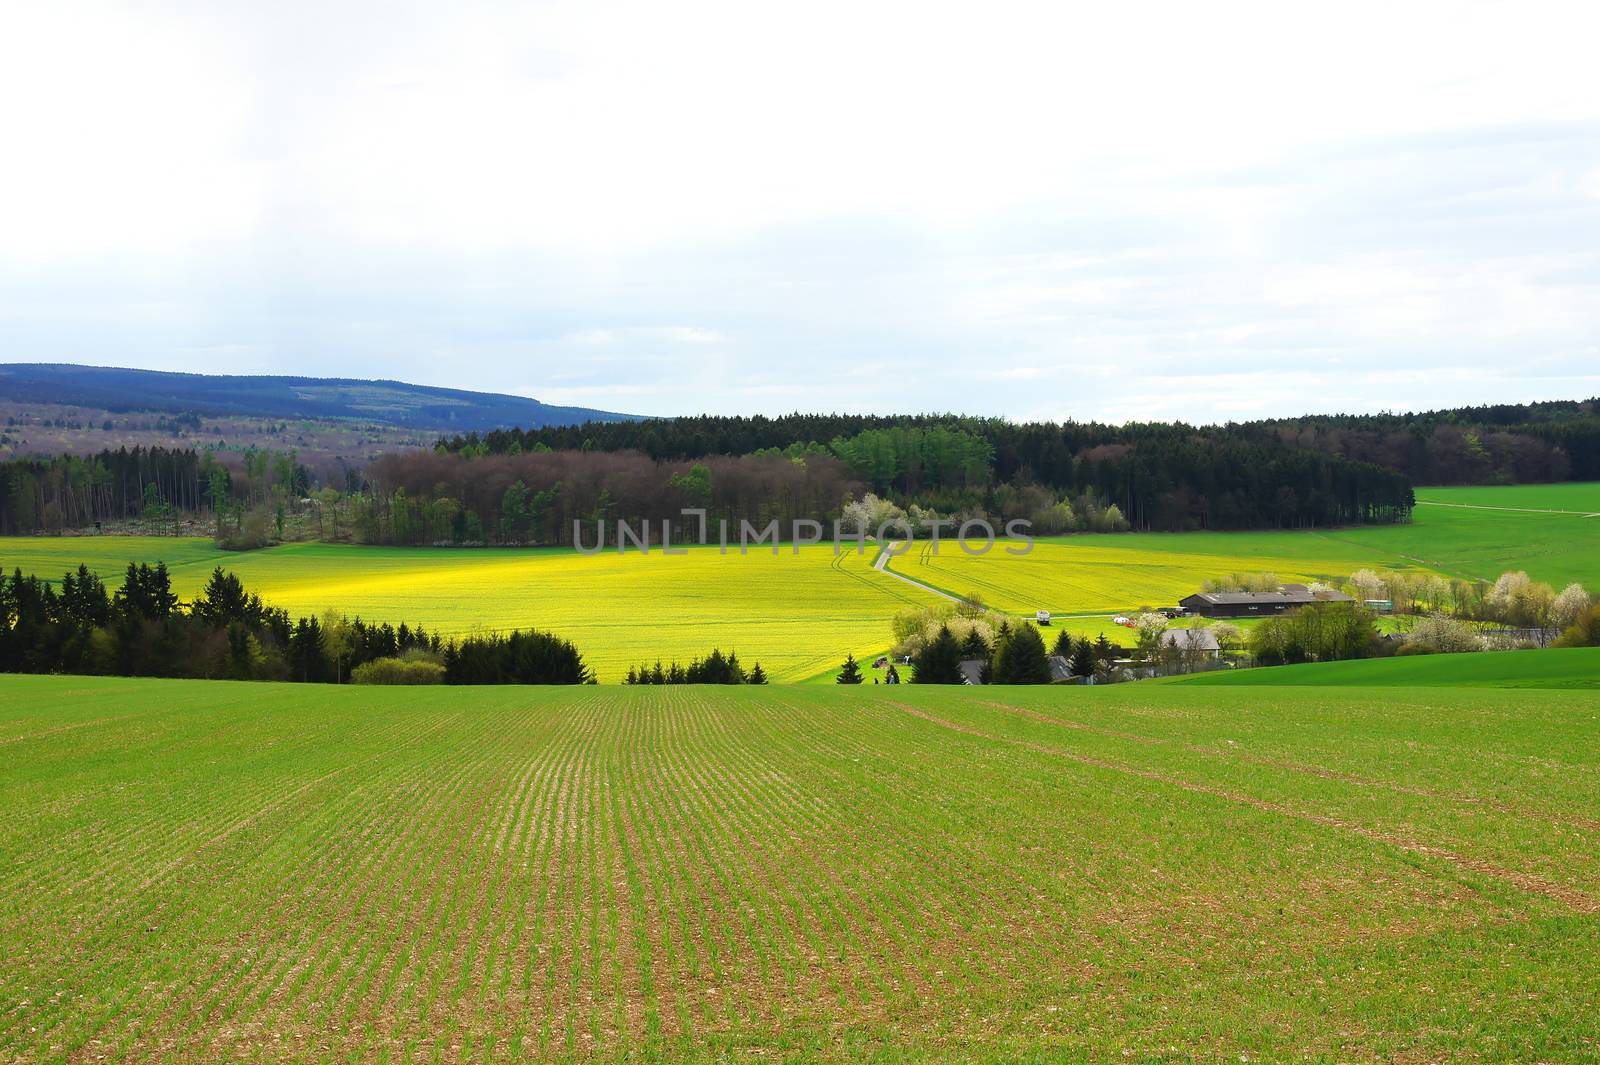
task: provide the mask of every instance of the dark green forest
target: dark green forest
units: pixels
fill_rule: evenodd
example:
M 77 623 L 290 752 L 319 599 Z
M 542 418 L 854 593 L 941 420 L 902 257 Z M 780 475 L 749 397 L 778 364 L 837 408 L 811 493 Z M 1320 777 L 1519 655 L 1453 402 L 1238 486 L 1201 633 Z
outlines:
M 287 452 L 123 449 L 90 457 L 21 458 L 0 464 L 0 533 L 53 532 L 133 519 L 158 532 L 164 521 L 202 517 L 227 546 L 249 547 L 293 535 L 394 544 L 568 544 L 576 522 L 668 523 L 675 540 L 687 534 L 683 509 L 706 510 L 709 522 L 833 521 L 863 506 L 897 508 L 911 517 L 1026 519 L 1041 533 L 1123 529 L 1154 530 L 1314 528 L 1408 520 L 1415 484 L 1501 484 L 1600 479 L 1600 400 L 1400 414 L 1315 416 L 1213 426 L 1180 424 L 1025 423 L 953 416 L 788 415 L 780 418 L 707 416 L 489 432 L 441 439 L 433 450 L 393 451 L 327 485 Z
M 1600 480 L 1600 398 L 1515 405 L 1491 405 L 1415 413 L 1364 415 L 1319 415 L 1198 427 L 1177 423 L 1024 423 L 949 415 L 888 416 L 792 414 L 776 418 L 703 416 L 651 421 L 601 423 L 460 435 L 442 439 L 439 446 L 451 452 L 502 454 L 541 449 L 562 450 L 639 451 L 656 459 L 668 460 L 815 447 L 875 430 L 944 428 L 978 435 L 993 448 L 993 479 L 1000 484 L 1020 476 L 1061 487 L 1071 483 L 1067 467 L 1100 447 L 1147 447 L 1174 440 L 1199 440 L 1297 448 L 1373 463 L 1406 475 L 1415 484 L 1442 485 Z

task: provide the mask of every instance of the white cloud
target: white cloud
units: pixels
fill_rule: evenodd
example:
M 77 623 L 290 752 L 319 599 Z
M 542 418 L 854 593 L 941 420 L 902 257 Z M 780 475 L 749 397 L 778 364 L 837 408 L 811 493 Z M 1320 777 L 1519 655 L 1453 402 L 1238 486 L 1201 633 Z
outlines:
M 0 86 L 0 356 L 242 371 L 377 373 L 455 385 L 630 402 L 643 413 L 824 407 L 1206 418 L 1362 402 L 1360 372 L 1401 366 L 1432 382 L 1414 402 L 1487 400 L 1518 390 L 1517 367 L 1544 366 L 1536 387 L 1581 388 L 1600 324 L 1600 107 L 1591 54 L 1600 12 L 1584 3 L 1347 3 L 1336 16 L 1282 3 L 956 6 L 825 2 L 791 10 L 728 2 L 664 4 L 558 2 L 533 6 L 288 4 L 175 8 L 23 4 L 8 13 Z M 1225 388 L 1170 384 L 1195 367 L 1244 373 Z

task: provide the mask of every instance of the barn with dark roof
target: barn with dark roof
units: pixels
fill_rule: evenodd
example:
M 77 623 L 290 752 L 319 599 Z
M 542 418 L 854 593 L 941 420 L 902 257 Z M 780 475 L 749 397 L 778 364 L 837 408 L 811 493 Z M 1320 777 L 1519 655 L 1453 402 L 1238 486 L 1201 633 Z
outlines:
M 1354 602 L 1351 597 L 1340 592 L 1329 590 L 1314 592 L 1302 586 L 1291 585 L 1274 592 L 1201 592 L 1186 597 L 1178 604 L 1186 611 L 1203 617 L 1222 618 L 1238 618 L 1277 615 L 1318 602 Z

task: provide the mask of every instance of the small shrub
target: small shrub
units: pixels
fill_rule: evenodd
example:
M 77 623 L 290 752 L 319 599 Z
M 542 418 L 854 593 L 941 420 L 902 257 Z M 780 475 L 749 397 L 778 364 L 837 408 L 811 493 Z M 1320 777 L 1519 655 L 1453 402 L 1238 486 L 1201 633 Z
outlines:
M 230 551 L 244 551 L 260 549 L 269 545 L 271 541 L 269 517 L 265 511 L 259 509 L 246 513 L 236 529 L 225 533 L 216 540 L 219 548 Z
M 1416 648 L 1405 653 L 1461 653 L 1487 649 L 1485 642 L 1471 626 L 1463 622 L 1438 615 L 1419 620 L 1405 639 L 1405 648 Z
M 1555 642 L 1554 646 L 1563 648 L 1576 647 L 1600 646 L 1600 605 L 1595 605 L 1584 611 L 1573 624 L 1568 627 Z
M 357 684 L 411 685 L 443 684 L 445 675 L 445 667 L 440 663 L 423 659 L 381 658 L 363 664 L 355 668 L 351 675 L 351 682 Z

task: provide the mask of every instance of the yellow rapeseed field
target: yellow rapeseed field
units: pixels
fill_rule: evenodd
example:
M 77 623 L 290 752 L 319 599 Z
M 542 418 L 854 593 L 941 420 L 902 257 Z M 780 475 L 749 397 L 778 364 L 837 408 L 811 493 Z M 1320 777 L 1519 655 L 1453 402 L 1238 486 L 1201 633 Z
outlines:
M 1169 606 L 1199 589 L 1205 580 L 1235 573 L 1275 573 L 1282 581 L 1307 583 L 1321 579 L 1341 581 L 1356 569 L 1376 564 L 1372 556 L 1351 550 L 1352 557 L 1294 558 L 1250 551 L 1256 534 L 1234 534 L 1233 550 L 1227 554 L 1153 550 L 1135 537 L 1123 537 L 1129 546 L 1106 546 L 1106 536 L 1091 544 L 1083 537 L 1036 541 L 1028 555 L 1009 555 L 1004 541 L 982 556 L 968 555 L 953 543 L 942 543 L 937 554 L 925 543 L 890 562 L 895 571 L 956 595 L 976 593 L 993 609 L 1028 615 L 1041 608 L 1060 614 L 1127 611 L 1142 605 Z
M 450 636 L 476 629 L 540 628 L 573 640 L 604 682 L 620 681 L 632 663 L 701 657 L 714 648 L 736 651 L 747 666 L 758 660 L 775 680 L 799 681 L 837 666 L 847 652 L 866 657 L 890 642 L 889 619 L 899 610 L 936 601 L 930 594 L 871 571 L 872 553 L 834 555 L 830 545 L 741 554 L 694 546 L 684 555 L 604 553 L 588 557 L 566 549 L 465 549 L 397 548 L 299 543 L 239 554 L 217 550 L 206 539 L 73 537 L 69 538 L 0 538 L 0 565 L 54 578 L 82 560 L 115 588 L 128 561 L 167 561 L 180 597 L 193 596 L 216 565 L 230 570 L 267 601 L 298 615 L 332 609 L 371 620 L 416 623 Z
M 298 543 L 244 553 L 220 551 L 206 538 L 110 537 L 0 538 L 0 566 L 53 578 L 82 561 L 115 587 L 128 561 L 167 561 L 180 597 L 193 596 L 216 565 L 231 570 L 264 599 L 300 615 L 330 609 L 376 621 L 412 622 L 449 636 L 482 629 L 541 628 L 573 640 L 605 683 L 620 681 L 631 664 L 702 656 L 714 648 L 737 651 L 746 665 L 759 660 L 775 681 L 803 680 L 832 672 L 848 652 L 864 658 L 889 646 L 893 614 L 908 607 L 939 604 L 937 593 L 872 570 L 874 553 L 834 555 L 832 545 L 721 555 L 716 548 L 691 547 L 685 555 L 604 553 L 588 557 L 566 549 L 482 549 L 404 548 Z M 1125 639 L 1109 617 L 1145 605 L 1166 606 L 1229 572 L 1274 572 L 1284 581 L 1340 580 L 1359 567 L 1410 565 L 1402 545 L 1356 543 L 1352 533 L 1268 532 L 1079 536 L 1037 541 L 1030 555 L 1010 556 L 1004 543 L 975 558 L 947 540 L 935 556 L 925 543 L 889 562 L 892 570 L 955 596 L 976 592 L 992 608 L 1029 618 L 1040 608 L 1058 615 L 1052 630 L 1092 637 L 1102 632 Z M 1446 520 L 1478 512 L 1439 510 Z

